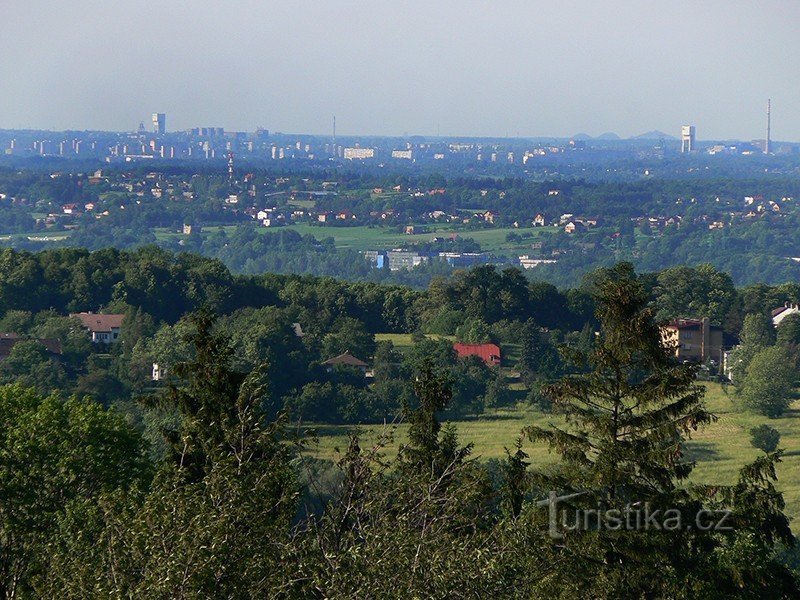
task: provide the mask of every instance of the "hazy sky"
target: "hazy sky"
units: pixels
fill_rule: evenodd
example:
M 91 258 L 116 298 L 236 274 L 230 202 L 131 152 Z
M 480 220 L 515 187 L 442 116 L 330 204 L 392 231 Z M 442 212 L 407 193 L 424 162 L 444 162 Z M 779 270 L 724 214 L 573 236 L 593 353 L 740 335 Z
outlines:
M 168 130 L 210 125 L 250 131 L 259 126 L 282 132 L 328 133 L 335 113 L 339 134 L 535 136 L 568 136 L 582 131 L 594 136 L 610 130 L 626 137 L 657 128 L 677 136 L 681 123 L 695 123 L 700 139 L 755 138 L 764 136 L 766 98 L 773 98 L 773 139 L 800 140 L 800 34 L 800 1 L 652 1 L 544 0 L 476 2 L 467 0 L 322 1 L 151 0 L 0 0 L 0 128 L 133 130 L 154 111 L 166 112 Z

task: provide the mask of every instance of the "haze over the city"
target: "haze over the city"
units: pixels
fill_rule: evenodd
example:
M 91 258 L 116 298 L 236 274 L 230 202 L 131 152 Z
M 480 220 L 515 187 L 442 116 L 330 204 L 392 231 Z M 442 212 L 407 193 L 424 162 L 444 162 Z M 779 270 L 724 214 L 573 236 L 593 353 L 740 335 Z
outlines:
M 720 1 L 656 3 L 631 1 L 554 3 L 546 2 L 278 2 L 119 2 L 76 0 L 66 3 L 9 0 L 0 4 L 0 87 L 0 128 L 133 130 L 154 111 L 169 113 L 169 130 L 205 125 L 247 131 L 261 125 L 275 131 L 325 133 L 335 113 L 339 134 L 507 136 L 568 136 L 581 132 L 595 136 L 611 130 L 624 138 L 656 129 L 678 136 L 680 124 L 693 122 L 701 139 L 758 138 L 764 135 L 766 100 L 771 97 L 773 139 L 800 140 L 800 80 L 792 75 L 800 47 L 794 24 L 800 21 L 800 5 L 788 2 L 734 3 Z

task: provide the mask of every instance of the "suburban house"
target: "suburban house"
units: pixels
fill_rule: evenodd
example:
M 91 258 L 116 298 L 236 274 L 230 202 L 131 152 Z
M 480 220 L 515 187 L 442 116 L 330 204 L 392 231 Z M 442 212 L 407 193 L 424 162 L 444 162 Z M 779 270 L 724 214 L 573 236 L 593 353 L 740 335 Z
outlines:
M 782 307 L 776 308 L 771 313 L 773 325 L 777 327 L 783 320 L 785 318 L 791 314 L 796 314 L 800 313 L 800 305 L 791 303 L 787 303 Z
M 459 357 L 477 356 L 483 360 L 488 366 L 500 366 L 501 362 L 501 351 L 499 346 L 493 343 L 477 344 L 473 344 L 455 343 L 453 347 Z
M 366 363 L 350 354 L 348 350 L 346 352 L 321 363 L 325 366 L 327 371 L 331 372 L 335 367 L 340 366 L 354 367 L 358 369 L 363 373 L 366 374 L 367 367 Z
M 163 379 L 166 375 L 166 368 L 162 366 L 157 363 L 152 363 L 152 375 L 151 377 L 152 381 L 159 381 Z
M 182 229 L 182 234 L 187 235 L 197 234 L 202 232 L 202 228 L 200 225 L 188 224 L 183 224 Z
M 573 220 L 568 222 L 564 227 L 564 231 L 568 234 L 573 234 L 577 231 L 585 229 L 583 222 L 577 220 Z
M 0 362 L 8 357 L 11 351 L 16 344 L 25 341 L 30 341 L 14 333 L 0 333 Z M 39 342 L 52 356 L 59 356 L 62 354 L 62 348 L 60 340 L 56 339 L 36 339 L 35 341 Z
M 114 343 L 118 341 L 122 323 L 125 315 L 121 314 L 97 314 L 88 312 L 69 314 L 70 318 L 76 318 L 80 320 L 82 324 L 92 335 L 92 342 L 97 343 Z
M 662 341 L 664 345 L 673 349 L 677 360 L 681 362 L 705 362 L 711 360 L 721 365 L 723 357 L 723 332 L 721 327 L 711 325 L 707 316 L 701 319 L 674 319 L 661 328 Z

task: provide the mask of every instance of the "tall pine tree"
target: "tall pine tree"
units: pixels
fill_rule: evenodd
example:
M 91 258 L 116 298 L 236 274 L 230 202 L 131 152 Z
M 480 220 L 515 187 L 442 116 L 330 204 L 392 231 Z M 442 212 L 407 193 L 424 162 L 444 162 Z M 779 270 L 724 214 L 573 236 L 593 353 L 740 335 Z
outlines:
M 540 592 L 572 597 L 696 597 L 701 589 L 705 594 L 717 581 L 729 581 L 719 549 L 753 533 L 760 543 L 751 547 L 767 553 L 776 534 L 787 538 L 788 528 L 779 510 L 783 507 L 770 485 L 766 485 L 769 464 L 756 468 L 758 474 L 744 474 L 739 495 L 729 490 L 727 500 L 712 489 L 692 489 L 686 483 L 694 464 L 685 457 L 685 437 L 714 418 L 703 406 L 704 388 L 695 383 L 697 366 L 678 364 L 664 345 L 645 289 L 629 263 L 621 263 L 600 273 L 594 283 L 596 314 L 601 328 L 592 351 L 587 355 L 575 350 L 564 350 L 570 360 L 589 372 L 563 378 L 547 388 L 555 409 L 565 415 L 566 426 L 552 428 L 528 427 L 526 433 L 534 441 L 545 441 L 562 459 L 558 468 L 535 478 L 540 488 L 557 491 L 559 495 L 579 494 L 565 504 L 573 529 L 558 542 L 562 567 L 541 584 Z M 739 529 L 726 536 L 690 527 L 707 504 L 719 509 L 734 504 L 731 493 L 744 503 L 766 506 L 776 520 L 768 521 L 765 532 L 740 509 Z M 616 527 L 601 515 L 659 514 L 660 528 L 635 520 Z M 754 589 L 783 589 L 785 581 L 778 575 Z M 675 530 L 665 531 L 666 516 Z

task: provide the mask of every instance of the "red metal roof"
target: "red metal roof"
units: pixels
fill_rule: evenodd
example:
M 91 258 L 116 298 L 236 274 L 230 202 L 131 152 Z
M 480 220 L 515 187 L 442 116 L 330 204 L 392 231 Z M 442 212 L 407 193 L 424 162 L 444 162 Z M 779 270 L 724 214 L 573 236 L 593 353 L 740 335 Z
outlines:
M 453 347 L 459 357 L 474 356 L 480 357 L 486 364 L 499 366 L 501 361 L 501 351 L 499 346 L 493 343 L 481 344 L 471 344 L 455 343 Z

